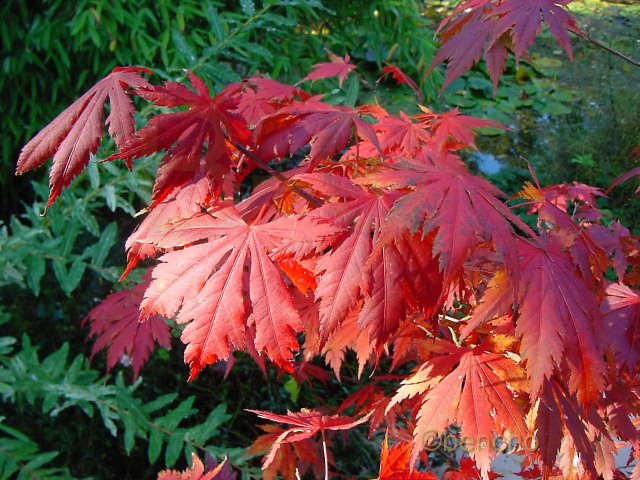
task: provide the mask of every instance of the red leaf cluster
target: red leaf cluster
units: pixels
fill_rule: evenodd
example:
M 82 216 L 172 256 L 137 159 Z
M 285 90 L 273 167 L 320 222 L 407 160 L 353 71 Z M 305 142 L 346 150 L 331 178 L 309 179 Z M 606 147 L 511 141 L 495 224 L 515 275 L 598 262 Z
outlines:
M 443 45 L 434 58 L 431 68 L 444 61 L 448 62 L 443 89 L 469 69 L 483 57 L 496 90 L 511 50 L 518 61 L 531 46 L 544 21 L 559 44 L 572 59 L 572 51 L 569 32 L 581 33 L 574 18 L 564 7 L 573 0 L 465 0 L 457 4 L 452 15 L 446 18 L 439 27 L 440 39 Z

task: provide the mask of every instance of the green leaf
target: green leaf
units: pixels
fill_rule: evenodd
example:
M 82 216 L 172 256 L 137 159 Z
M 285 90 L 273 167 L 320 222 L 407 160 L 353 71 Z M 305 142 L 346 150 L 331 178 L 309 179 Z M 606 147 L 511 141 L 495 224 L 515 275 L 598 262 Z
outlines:
M 349 81 L 344 102 L 347 106 L 355 106 L 356 102 L 357 102 L 360 88 L 360 82 L 358 76 L 352 76 Z
M 127 415 L 123 415 L 122 418 L 124 426 L 124 445 L 127 455 L 129 455 L 135 445 L 135 435 L 137 428 L 133 416 Z
M 93 248 L 92 257 L 92 263 L 97 266 L 103 266 L 109 252 L 114 245 L 116 240 L 117 227 L 115 222 L 111 222 L 102 233 L 97 243 Z
M 207 17 L 211 26 L 211 30 L 217 40 L 220 41 L 224 38 L 224 35 L 218 14 L 217 9 L 208 1 L 206 8 Z
M 187 59 L 187 65 L 190 66 L 196 63 L 197 59 L 197 56 L 193 48 L 189 45 L 187 41 L 180 31 L 174 29 L 172 32 L 172 36 L 173 42 L 177 49 L 179 53 Z
M 26 272 L 26 278 L 27 284 L 34 294 L 35 296 L 39 296 L 40 290 L 40 284 L 41 280 L 44 275 L 46 267 L 46 262 L 44 257 L 35 252 L 26 258 L 27 269 Z
M 16 343 L 17 340 L 13 337 L 0 337 L 0 355 L 6 355 L 10 354 L 13 350 L 12 346 Z
M 69 269 L 68 274 L 63 283 L 62 287 L 67 295 L 74 291 L 80 282 L 85 271 L 87 265 L 80 258 L 76 258 Z
M 88 211 L 86 204 L 79 202 L 78 201 L 78 205 L 73 209 L 72 214 L 72 218 L 77 221 L 89 232 L 96 237 L 100 235 L 100 227 L 96 219 L 93 214 Z
M 103 197 L 104 197 L 108 207 L 112 212 L 116 210 L 117 205 L 116 194 L 115 189 L 113 185 L 105 185 L 103 192 Z
M 149 439 L 148 452 L 148 458 L 150 463 L 155 463 L 159 457 L 162 447 L 164 433 L 157 429 L 152 429 Z
M 243 12 L 246 15 L 250 17 L 254 16 L 256 11 L 255 8 L 255 4 L 253 0 L 240 0 L 240 4 Z
M 100 187 L 100 176 L 97 165 L 94 160 L 93 156 L 94 155 L 90 154 L 91 160 L 87 168 L 88 175 L 90 182 L 91 187 L 94 191 Z
M 203 445 L 210 439 L 218 433 L 219 427 L 231 419 L 231 415 L 227 413 L 225 404 L 220 404 L 210 413 L 205 422 L 190 429 L 186 434 L 185 438 L 192 441 L 197 444 Z
M 165 453 L 165 464 L 167 467 L 171 467 L 175 464 L 178 459 L 183 448 L 184 442 L 184 435 L 180 435 L 179 431 L 175 431 L 174 434 L 169 437 L 169 441 L 166 448 Z
M 289 377 L 284 384 L 284 390 L 288 392 L 293 403 L 297 403 L 298 397 L 300 392 L 300 388 L 298 384 L 293 377 Z
M 193 415 L 197 410 L 191 407 L 196 397 L 190 396 L 179 404 L 176 408 L 168 413 L 156 421 L 166 429 L 170 431 L 174 430 L 179 425 L 181 421 Z

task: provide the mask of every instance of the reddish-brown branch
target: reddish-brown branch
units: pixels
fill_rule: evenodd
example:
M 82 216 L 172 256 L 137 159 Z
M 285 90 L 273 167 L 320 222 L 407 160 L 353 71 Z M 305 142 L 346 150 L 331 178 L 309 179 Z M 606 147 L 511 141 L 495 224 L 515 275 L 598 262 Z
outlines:
M 587 33 L 571 30 L 570 31 L 579 37 L 618 57 L 636 67 L 640 68 L 640 62 L 633 59 L 619 51 L 610 47 L 602 42 L 598 40 L 593 38 Z

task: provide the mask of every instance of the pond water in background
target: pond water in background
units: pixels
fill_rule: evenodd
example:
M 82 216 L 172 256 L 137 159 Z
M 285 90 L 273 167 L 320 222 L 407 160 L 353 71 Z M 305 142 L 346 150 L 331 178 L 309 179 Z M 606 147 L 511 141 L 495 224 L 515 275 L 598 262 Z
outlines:
M 494 175 L 498 173 L 505 167 L 505 163 L 494 156 L 493 154 L 485 152 L 474 152 L 470 155 L 470 159 L 475 162 L 479 171 L 484 174 L 489 176 Z

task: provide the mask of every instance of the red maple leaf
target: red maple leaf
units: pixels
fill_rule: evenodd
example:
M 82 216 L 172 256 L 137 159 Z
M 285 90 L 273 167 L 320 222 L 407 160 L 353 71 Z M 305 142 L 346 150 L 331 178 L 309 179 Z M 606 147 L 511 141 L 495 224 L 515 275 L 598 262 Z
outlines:
M 513 39 L 513 50 L 517 58 L 523 55 L 534 42 L 536 35 L 540 33 L 542 20 L 547 26 L 559 44 L 572 60 L 572 49 L 568 31 L 580 32 L 574 17 L 563 7 L 573 0 L 507 0 L 496 6 L 492 13 L 497 19 L 496 28 L 499 36 L 508 31 Z
M 380 139 L 380 145 L 384 153 L 391 155 L 412 155 L 431 140 L 431 135 L 428 127 L 421 123 L 412 122 L 412 118 L 401 112 L 399 116 L 392 116 L 390 115 L 381 117 L 374 127 Z
M 356 69 L 356 66 L 350 63 L 350 56 L 340 57 L 336 55 L 328 50 L 326 50 L 331 61 L 315 64 L 313 69 L 301 82 L 309 80 L 314 81 L 320 79 L 325 79 L 338 76 L 339 85 L 341 86 L 344 80 L 350 72 Z
M 493 316 L 502 315 L 508 312 L 515 296 L 516 305 L 516 336 L 522 339 L 520 353 L 526 364 L 527 374 L 530 380 L 530 394 L 536 399 L 545 380 L 551 377 L 557 367 L 569 373 L 571 391 L 576 393 L 580 402 L 587 404 L 598 398 L 603 386 L 604 364 L 602 360 L 602 344 L 597 334 L 603 327 L 603 320 L 590 286 L 579 272 L 572 257 L 556 235 L 542 237 L 538 242 L 517 240 L 520 262 L 519 270 L 521 277 L 517 287 L 513 285 L 511 276 L 499 271 L 490 284 L 477 312 L 478 317 L 462 331 L 465 336 L 472 329 Z
M 419 305 L 429 309 L 435 308 L 441 287 L 441 279 L 434 267 L 435 263 L 429 252 L 430 244 L 419 237 L 404 231 L 386 248 L 377 253 L 376 258 L 372 260 L 373 247 L 377 242 L 382 226 L 391 207 L 398 198 L 397 192 L 380 193 L 368 190 L 355 184 L 350 179 L 327 173 L 302 174 L 295 177 L 326 196 L 344 200 L 325 204 L 311 213 L 312 217 L 327 218 L 347 230 L 330 253 L 320 258 L 317 264 L 318 283 L 315 293 L 319 306 L 321 343 L 325 343 L 352 310 L 356 309 L 361 298 L 362 302 L 357 328 L 368 331 L 372 341 L 381 346 L 397 329 L 400 322 L 411 310 Z
M 236 478 L 236 474 L 229 474 L 228 463 L 226 457 L 221 463 L 211 470 L 205 472 L 205 468 L 202 462 L 196 454 L 192 452 L 192 466 L 184 471 L 168 470 L 161 471 L 158 475 L 157 480 L 232 480 Z
M 155 233 L 165 231 L 171 227 L 173 223 L 191 216 L 210 204 L 211 196 L 208 180 L 203 177 L 193 181 L 179 189 L 175 190 L 153 208 L 128 238 L 125 245 L 127 252 L 127 266 L 121 277 L 121 281 L 141 260 L 155 257 L 160 250 L 152 243 L 145 242 L 146 238 Z
M 389 450 L 387 437 L 386 434 L 381 448 L 379 476 L 374 480 L 437 480 L 437 478 L 432 472 L 420 472 L 413 470 L 411 462 L 411 454 L 412 446 L 410 442 L 402 443 L 392 446 Z
M 602 391 L 604 367 L 601 355 L 601 347 L 595 334 L 601 327 L 602 321 L 592 292 L 580 277 L 569 254 L 552 238 L 538 245 L 522 242 L 520 246 L 522 283 L 519 295 L 519 311 L 515 333 L 522 338 L 521 354 L 527 363 L 527 373 L 531 381 L 531 393 L 535 396 L 545 378 L 551 374 L 554 363 L 559 365 L 563 356 L 568 360 L 571 377 L 571 387 L 581 402 L 586 403 L 594 399 Z
M 494 121 L 460 114 L 458 107 L 440 114 L 436 114 L 427 108 L 421 106 L 423 114 L 416 115 L 416 119 L 422 124 L 431 130 L 432 134 L 439 149 L 441 149 L 446 145 L 448 141 L 453 140 L 463 146 L 475 147 L 474 142 L 475 135 L 472 131 L 481 128 L 495 128 L 505 130 L 501 125 Z
M 310 98 L 310 95 L 304 91 L 294 86 L 281 83 L 275 80 L 260 76 L 252 76 L 247 80 L 241 95 L 239 95 L 237 107 L 233 111 L 241 115 L 246 121 L 247 125 L 257 125 L 261 119 L 276 112 L 280 108 L 291 103 L 294 100 L 306 100 Z
M 259 354 L 263 352 L 276 363 L 286 369 L 291 369 L 292 354 L 298 347 L 296 335 L 302 328 L 299 315 L 292 302 L 291 294 L 272 256 L 292 254 L 300 257 L 322 246 L 341 229 L 318 219 L 307 217 L 281 217 L 271 221 L 262 217 L 247 223 L 234 206 L 196 214 L 154 238 L 144 240 L 162 249 L 179 248 L 160 257 L 160 263 L 153 271 L 153 280 L 141 305 L 142 318 L 156 313 L 170 318 L 177 312 L 177 323 L 188 323 L 181 337 L 186 344 L 185 359 L 191 366 L 190 379 L 194 379 L 203 367 L 216 361 L 228 359 L 233 349 L 242 349 L 250 340 Z M 248 336 L 255 328 L 255 339 Z
M 627 181 L 632 178 L 640 175 L 640 167 L 636 167 L 617 177 L 611 184 L 607 190 L 607 193 L 617 186 Z M 638 155 L 640 155 L 640 146 L 635 150 L 638 151 Z M 640 193 L 640 186 L 639 186 L 635 193 Z
M 147 271 L 141 283 L 132 288 L 122 290 L 111 294 L 89 312 L 82 322 L 90 325 L 89 335 L 96 337 L 91 354 L 91 359 L 101 350 L 107 350 L 107 370 L 111 370 L 125 356 L 129 358 L 133 369 L 134 379 L 138 376 L 142 366 L 146 363 L 157 344 L 164 348 L 168 348 L 171 343 L 171 336 L 169 327 L 162 318 L 156 315 L 152 315 L 144 322 L 139 322 L 140 306 L 145 291 L 149 285 L 151 272 Z
M 586 412 L 578 406 L 574 396 L 568 392 L 555 378 L 544 382 L 536 415 L 534 427 L 536 431 L 535 439 L 537 446 L 536 454 L 542 464 L 543 478 L 548 478 L 555 468 L 558 451 L 562 449 L 560 467 L 565 470 L 565 474 L 579 466 L 585 470 L 593 479 L 602 474 L 605 478 L 611 478 L 611 469 L 615 466 L 611 462 L 607 468 L 601 460 L 596 458 L 596 453 L 611 457 L 612 451 L 606 453 L 600 448 L 594 448 L 594 444 L 602 442 L 607 443 L 613 448 L 611 439 L 601 418 L 591 412 Z
M 563 7 L 572 0 L 468 0 L 458 4 L 450 17 L 444 20 L 438 30 L 441 34 L 443 45 L 434 58 L 431 69 L 441 62 L 448 61 L 446 76 L 443 89 L 468 70 L 484 56 L 495 89 L 504 70 L 509 50 L 513 51 L 517 59 L 525 54 L 526 50 L 533 44 L 535 37 L 540 31 L 542 20 L 546 23 L 554 37 L 572 59 L 572 53 L 568 30 L 581 34 L 574 17 Z
M 59 196 L 61 192 L 87 165 L 90 158 L 89 154 L 95 154 L 102 138 L 103 132 L 102 122 L 104 105 L 108 97 L 110 105 L 110 112 L 106 120 L 110 135 L 120 148 L 131 140 L 135 129 L 134 114 L 134 106 L 127 94 L 126 88 L 145 88 L 150 86 L 139 74 L 143 73 L 152 74 L 148 69 L 137 67 L 116 67 L 112 72 L 92 87 L 82 96 L 60 114 L 22 148 L 15 173 L 21 174 L 40 166 L 53 155 L 53 165 L 49 177 L 50 194 L 45 208 L 45 212 Z
M 156 115 L 122 148 L 108 159 L 124 159 L 128 161 L 164 150 L 166 154 L 157 173 L 157 178 L 153 188 L 153 207 L 168 196 L 173 190 L 186 184 L 199 176 L 206 176 L 211 183 L 211 191 L 214 196 L 219 193 L 224 177 L 230 174 L 232 164 L 231 153 L 225 138 L 245 144 L 249 135 L 245 122 L 238 114 L 233 113 L 238 101 L 232 96 L 240 87 L 225 90 L 215 97 L 211 97 L 207 85 L 193 73 L 186 72 L 195 90 L 191 90 L 181 83 L 167 82 L 162 86 L 151 86 L 137 89 L 136 93 L 157 105 L 172 108 L 187 105 L 187 110 Z
M 640 251 L 640 242 L 638 238 L 633 236 L 630 231 L 619 222 L 611 222 L 608 227 L 596 224 L 588 226 L 586 230 L 589 238 L 611 259 L 612 265 L 620 282 L 624 280 L 629 261 L 627 257 L 627 252 Z
M 345 357 L 348 348 L 356 352 L 358 363 L 358 377 L 361 376 L 365 366 L 374 349 L 374 344 L 370 339 L 369 329 L 358 327 L 358 311 L 352 311 L 337 327 L 335 331 L 330 335 L 321 352 L 323 355 L 327 364 L 331 366 L 337 378 L 340 379 L 340 369 Z
M 395 81 L 399 84 L 405 84 L 414 91 L 420 103 L 422 100 L 422 93 L 420 89 L 416 83 L 402 70 L 398 66 L 389 64 L 382 69 L 381 75 L 377 81 L 378 83 L 384 76 L 391 75 Z
M 485 477 L 489 471 L 492 459 L 496 454 L 493 440 L 495 435 L 503 435 L 506 429 L 519 438 L 527 438 L 528 430 L 524 421 L 524 414 L 512 391 L 525 375 L 516 362 L 500 354 L 482 351 L 480 347 L 470 350 L 451 346 L 449 353 L 433 358 L 422 365 L 414 375 L 404 380 L 386 410 L 401 401 L 422 394 L 421 406 L 417 414 L 417 423 L 413 433 L 414 439 L 412 461 L 416 460 L 423 447 L 433 441 L 437 441 L 450 425 L 457 424 L 461 427 L 460 438 L 466 442 L 465 447 Z
M 459 468 L 449 468 L 443 476 L 443 480 L 483 480 L 485 479 L 492 480 L 503 477 L 501 475 L 491 471 L 487 472 L 486 476 L 483 476 L 476 466 L 476 464 L 473 459 L 467 456 L 460 457 Z
M 518 261 L 514 243 L 515 235 L 513 225 L 532 234 L 531 230 L 498 199 L 503 193 L 483 179 L 472 175 L 463 168 L 442 168 L 417 164 L 401 163 L 388 170 L 384 170 L 363 178 L 362 182 L 368 182 L 378 187 L 391 186 L 404 189 L 404 194 L 396 200 L 381 228 L 380 245 L 384 245 L 392 239 L 401 238 L 408 229 L 412 234 L 421 229 L 423 236 L 435 231 L 432 254 L 439 257 L 439 263 L 446 284 L 451 283 L 460 272 L 471 250 L 480 243 L 492 240 L 501 256 L 515 274 L 518 270 Z
M 603 302 L 602 307 L 608 340 L 607 344 L 609 349 L 614 353 L 616 360 L 620 365 L 624 365 L 631 371 L 635 371 L 640 361 L 640 352 L 638 348 L 640 341 L 640 294 L 623 284 L 619 283 L 610 285 L 607 289 L 607 295 Z
M 296 480 L 304 476 L 307 471 L 311 468 L 316 479 L 322 477 L 324 472 L 322 447 L 314 438 L 308 438 L 303 440 L 289 443 L 281 443 L 268 467 L 263 465 L 262 476 L 265 480 L 276 480 L 280 475 L 286 480 Z M 264 454 L 270 450 L 286 430 L 278 425 L 267 424 L 258 426 L 264 433 L 257 438 L 247 450 L 244 455 Z M 332 452 L 328 452 L 328 465 L 333 464 Z
M 257 415 L 261 418 L 272 421 L 294 426 L 293 427 L 283 431 L 274 442 L 264 460 L 263 469 L 269 468 L 282 444 L 297 442 L 308 439 L 320 432 L 324 438 L 326 431 L 333 430 L 349 430 L 363 423 L 368 420 L 368 416 L 356 419 L 350 417 L 334 415 L 335 416 L 327 416 L 315 410 L 302 409 L 300 412 L 289 412 L 285 415 L 279 415 L 267 411 L 251 410 L 246 410 Z
M 275 114 L 264 118 L 258 125 L 254 133 L 257 147 L 256 154 L 265 161 L 270 161 L 274 156 L 280 159 L 285 156 L 293 154 L 306 145 L 311 145 L 310 158 L 315 163 L 328 160 L 345 148 L 352 136 L 353 129 L 360 138 L 366 139 L 380 151 L 380 145 L 372 125 L 361 118 L 356 110 L 340 106 L 334 106 L 318 101 L 310 100 L 306 102 L 297 102 L 281 109 Z

